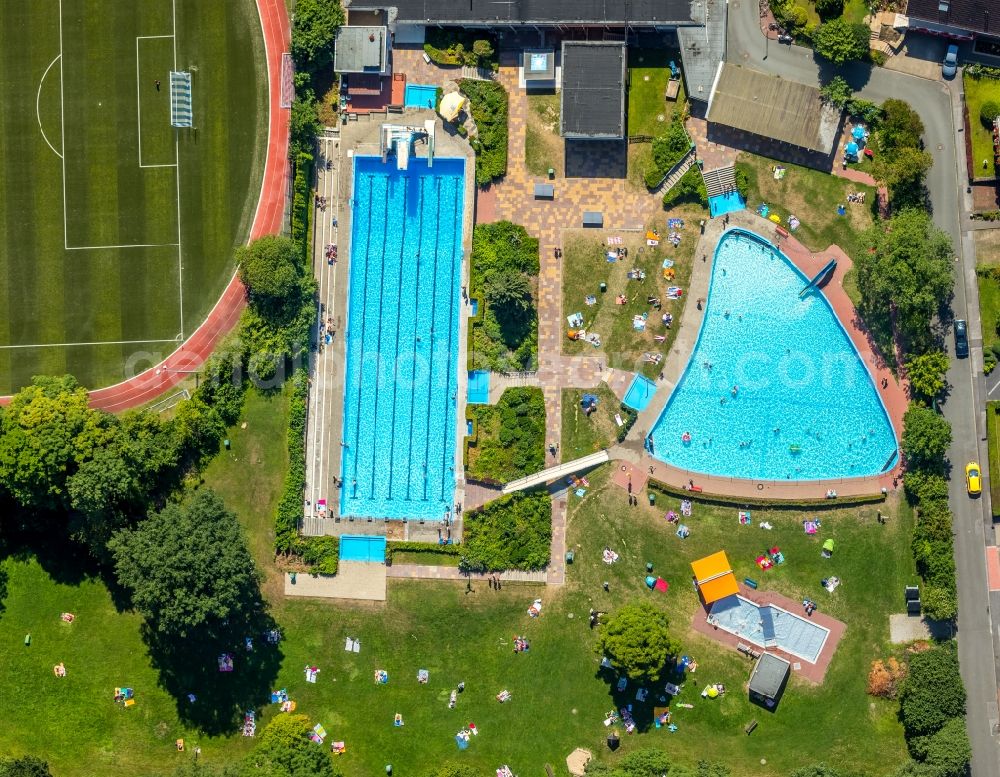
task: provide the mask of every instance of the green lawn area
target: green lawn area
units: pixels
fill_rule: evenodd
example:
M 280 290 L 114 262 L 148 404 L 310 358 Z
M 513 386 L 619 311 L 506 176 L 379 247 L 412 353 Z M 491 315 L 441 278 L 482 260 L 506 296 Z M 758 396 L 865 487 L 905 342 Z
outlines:
M 29 382 L 32 375 L 73 373 L 84 385 L 96 387 L 122 380 L 173 351 L 179 334 L 189 335 L 204 318 L 233 274 L 232 247 L 246 239 L 259 193 L 267 135 L 266 80 L 259 18 L 254 0 L 219 3 L 177 0 L 175 15 L 170 3 L 135 3 L 128 0 L 65 0 L 60 4 L 48 1 L 17 6 L 0 33 L 0 104 L 19 107 L 7 112 L 0 133 L 0 224 L 0 295 L 6 323 L 0 331 L 0 393 L 11 393 Z M 194 70 L 193 109 L 196 129 L 174 130 L 169 123 L 169 72 L 173 68 Z
M 984 126 L 980 118 L 980 110 L 983 104 L 988 101 L 1000 102 L 1000 79 L 983 78 L 976 80 L 964 74 L 963 83 L 971 133 L 973 173 L 975 177 L 991 177 L 995 175 L 994 159 L 991 130 Z M 987 164 L 985 170 L 982 165 L 982 160 L 986 160 Z
M 995 517 L 1000 513 L 1000 414 L 1000 401 L 987 402 L 988 458 L 992 510 Z
M 621 415 L 621 402 L 606 384 L 602 383 L 597 389 L 562 389 L 562 412 L 561 457 L 562 461 L 569 461 L 612 446 L 617 440 L 618 427 L 614 417 L 616 413 Z M 589 393 L 598 396 L 598 408 L 589 416 L 582 410 L 581 403 L 583 395 Z
M 845 0 L 841 18 L 850 23 L 864 23 L 865 17 L 869 12 L 867 5 L 865 0 Z M 815 4 L 810 0 L 794 0 L 794 5 L 805 11 L 808 18 L 808 22 L 814 25 L 818 25 L 821 21 L 819 16 L 815 9 Z
M 997 329 L 1000 324 L 1000 281 L 988 275 L 977 271 L 977 282 L 979 290 L 979 301 L 983 338 L 983 351 L 989 351 L 995 343 L 1000 342 Z
M 748 207 L 755 208 L 762 202 L 767 203 L 771 212 L 779 215 L 786 227 L 788 215 L 793 214 L 799 218 L 801 226 L 793 235 L 812 251 L 820 251 L 835 243 L 853 257 L 862 249 L 858 235 L 871 224 L 876 192 L 873 188 L 815 170 L 744 153 L 739 156 L 738 166 L 747 172 L 750 185 Z M 847 203 L 846 195 L 853 192 L 866 192 L 866 201 L 863 205 Z M 774 180 L 770 167 L 777 164 L 783 165 L 787 171 L 782 180 Z M 837 204 L 844 204 L 847 209 L 845 216 L 837 216 Z
M 528 114 L 525 129 L 525 163 L 529 173 L 536 176 L 547 176 L 550 168 L 555 171 L 555 177 L 562 177 L 564 170 L 564 142 L 559 133 L 560 111 L 560 95 L 556 93 L 527 94 Z
M 679 67 L 681 62 L 679 51 L 671 49 L 660 49 L 630 48 L 628 55 L 629 76 L 628 105 L 628 134 L 656 136 L 666 129 L 674 112 L 682 110 L 686 99 L 682 78 L 677 100 L 668 102 L 665 98 L 666 86 L 670 76 L 669 62 L 674 61 Z
M 576 230 L 567 234 L 563 246 L 563 318 L 577 312 L 582 314 L 586 331 L 599 333 L 603 341 L 599 349 L 584 341 L 563 340 L 563 352 L 571 354 L 606 354 L 609 366 L 638 371 L 652 377 L 662 371 L 662 365 L 645 363 L 643 353 L 668 353 L 680 324 L 688 298 L 666 300 L 666 288 L 674 284 L 686 290 L 690 277 L 692 259 L 699 234 L 699 220 L 706 217 L 704 210 L 696 206 L 682 206 L 659 215 L 646 226 L 650 229 L 657 229 L 664 238 L 668 235 L 667 218 L 681 218 L 685 222 L 679 247 L 674 248 L 665 239 L 656 247 L 648 247 L 643 233 L 625 233 L 621 235 L 629 257 L 613 263 L 606 262 L 607 237 L 618 233 L 611 231 L 595 233 L 591 230 Z M 676 276 L 672 282 L 663 277 L 662 266 L 664 258 L 673 259 Z M 645 332 L 633 329 L 633 317 L 648 314 Z M 661 315 L 669 311 L 675 318 L 669 330 L 661 322 Z M 628 274 L 633 268 L 645 272 L 645 280 L 629 279 Z M 659 297 L 662 307 L 657 311 L 646 301 L 649 296 Z M 615 304 L 619 294 L 624 294 L 628 301 L 623 305 Z M 586 305 L 587 295 L 596 297 L 596 304 Z M 599 287 L 600 282 L 607 283 L 607 291 L 601 294 Z M 657 342 L 655 336 L 665 336 L 665 341 Z
M 237 508 L 265 577 L 272 613 L 283 631 L 275 688 L 286 688 L 302 711 L 348 745 L 336 765 L 348 777 L 371 777 L 391 762 L 418 776 L 443 763 L 464 763 L 484 774 L 506 762 L 520 775 L 540 774 L 548 763 L 562 776 L 566 754 L 581 745 L 606 758 L 604 713 L 632 702 L 640 732 L 624 739 L 621 753 L 652 745 L 667 749 L 683 764 L 706 758 L 726 763 L 736 777 L 786 775 L 793 768 L 817 761 L 844 762 L 878 777 L 889 774 L 906 755 L 893 703 L 869 699 L 863 691 L 869 662 L 887 651 L 887 614 L 899 607 L 901 585 L 914 580 L 908 545 L 913 518 L 907 513 L 877 525 L 873 508 L 821 511 L 822 534 L 805 536 L 798 511 L 753 511 L 754 527 L 739 528 L 734 509 L 695 504 L 690 537 L 681 542 L 662 518 L 676 501 L 661 495 L 655 506 L 626 507 L 624 492 L 608 484 L 609 467 L 591 473 L 588 495 L 571 501 L 567 546 L 577 552 L 564 589 L 507 583 L 500 592 L 486 586 L 390 580 L 388 602 L 375 608 L 320 600 L 285 599 L 278 592 L 268 535 L 283 474 L 286 397 L 249 394 L 243 420 L 228 431 L 233 450 L 214 461 L 202 479 Z M 74 580 L 68 557 L 57 553 L 49 575 L 30 557 L 8 556 L 1 564 L 10 577 L 0 616 L 0 752 L 30 751 L 49 760 L 58 777 L 167 773 L 184 758 L 174 751 L 174 738 L 200 745 L 206 763 L 232 762 L 246 752 L 250 741 L 239 736 L 205 738 L 179 725 L 173 701 L 160 689 L 139 634 L 140 617 L 116 611 L 111 595 L 98 579 Z M 764 589 L 816 600 L 823 611 L 846 622 L 848 629 L 821 687 L 793 679 L 774 715 L 750 706 L 743 693 L 750 666 L 733 651 L 690 632 L 689 623 L 698 604 L 688 584 L 690 560 L 723 547 L 740 577 L 754 576 Z M 651 727 L 651 706 L 634 702 L 635 686 L 619 696 L 598 669 L 594 632 L 586 627 L 589 608 L 609 611 L 640 597 L 664 608 L 684 648 L 700 665 L 680 695 L 693 709 L 675 708 L 676 734 Z M 788 562 L 765 573 L 756 569 L 752 558 L 766 545 L 780 545 Z M 647 560 L 672 586 L 666 595 L 650 593 L 642 584 Z M 136 689 L 137 706 L 126 711 L 111 703 L 112 688 L 125 684 Z M 453 735 L 473 720 L 480 731 L 464 754 L 457 750 Z M 730 691 L 719 701 L 706 703 L 698 693 L 709 682 L 723 682 Z M 844 582 L 833 596 L 819 588 L 818 579 L 836 573 Z M 818 545 L 828 536 L 838 543 L 833 561 L 821 559 Z M 318 684 L 305 684 L 301 669 L 308 663 L 321 667 Z M 447 709 L 448 693 L 460 682 L 467 684 L 455 710 Z M 613 547 L 622 558 L 610 567 L 599 560 L 603 547 Z M 524 635 L 532 646 L 527 653 L 513 654 L 512 636 Z M 531 619 L 525 611 L 536 596 L 544 601 L 542 618 Z M 347 635 L 361 640 L 360 654 L 342 651 Z M 69 677 L 55 680 L 50 666 L 64 660 Z M 263 702 L 258 708 L 264 725 L 278 712 Z M 371 682 L 375 668 L 389 672 L 388 686 Z M 72 626 L 59 621 L 58 613 L 69 610 L 78 616 Z M 761 723 L 751 738 L 742 733 L 750 717 Z M 429 669 L 430 683 L 418 684 L 417 669 Z M 506 688 L 512 701 L 499 705 L 494 696 Z M 765 537 L 758 526 L 764 519 L 775 526 Z M 394 713 L 403 715 L 405 727 L 392 726 Z M 32 647 L 22 645 L 25 633 L 32 633 Z M 44 699 L 43 715 L 31 699 Z

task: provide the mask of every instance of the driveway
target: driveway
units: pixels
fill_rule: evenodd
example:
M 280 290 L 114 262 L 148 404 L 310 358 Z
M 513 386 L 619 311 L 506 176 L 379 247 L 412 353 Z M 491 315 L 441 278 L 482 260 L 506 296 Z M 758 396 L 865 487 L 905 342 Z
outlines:
M 951 236 L 957 252 L 954 315 L 969 320 L 972 351 L 969 359 L 953 360 L 947 376 L 952 388 L 943 412 L 952 424 L 954 442 L 948 454 L 956 473 L 973 458 L 985 462 L 985 415 L 982 402 L 983 386 L 973 377 L 982 373 L 982 343 L 975 278 L 975 256 L 970 236 L 961 232 L 959 216 L 965 194 L 964 164 L 956 155 L 956 141 L 961 138 L 960 77 L 951 82 L 954 92 L 944 83 L 883 68 L 874 68 L 856 63 L 838 69 L 817 60 L 810 49 L 767 42 L 760 32 L 757 3 L 749 0 L 732 0 L 729 7 L 727 60 L 804 83 L 819 84 L 840 73 L 865 99 L 880 102 L 891 97 L 905 100 L 918 111 L 924 123 L 926 147 L 935 160 L 927 178 L 934 222 Z M 972 769 L 973 777 L 1000 777 L 1000 746 L 994 732 L 998 724 L 997 650 L 994 641 L 986 573 L 985 545 L 995 543 L 988 493 L 980 500 L 970 500 L 965 493 L 963 479 L 958 475 L 950 483 L 950 497 L 954 515 L 955 545 L 960 611 L 958 622 L 961 669 L 968 695 L 968 727 L 973 750 Z

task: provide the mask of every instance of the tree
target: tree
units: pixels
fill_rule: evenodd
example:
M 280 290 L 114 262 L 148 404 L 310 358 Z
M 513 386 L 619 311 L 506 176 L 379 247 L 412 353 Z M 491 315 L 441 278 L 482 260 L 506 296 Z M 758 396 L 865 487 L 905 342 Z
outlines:
M 874 160 L 871 171 L 874 178 L 889 188 L 889 196 L 894 208 L 921 207 L 926 199 L 924 180 L 927 172 L 933 164 L 933 159 L 929 153 L 913 147 L 903 147 L 888 153 L 884 153 Z
M 530 281 L 525 274 L 515 270 L 511 271 L 490 273 L 484 280 L 485 293 L 488 302 L 497 309 L 497 313 L 500 318 L 511 315 L 519 315 L 532 307 L 532 290 Z
M 188 400 L 179 404 L 175 415 L 171 422 L 180 443 L 190 456 L 197 460 L 208 457 L 216 453 L 225 434 L 226 426 L 217 412 L 195 396 Z
M 843 13 L 844 0 L 815 0 L 815 10 L 822 20 L 838 17 Z
M 240 279 L 247 288 L 251 301 L 266 314 L 279 314 L 283 312 L 289 298 L 299 299 L 299 252 L 295 243 L 289 239 L 272 235 L 259 238 L 248 245 L 237 248 L 235 255 Z
M 852 97 L 853 91 L 847 81 L 841 76 L 837 75 L 821 88 L 820 93 L 823 100 L 839 108 L 843 108 Z
M 946 503 L 948 498 L 948 482 L 941 474 L 917 470 L 905 472 L 904 479 L 904 486 L 907 494 L 912 500 L 924 506 L 925 504 L 942 500 Z
M 951 587 L 931 585 L 925 585 L 921 593 L 922 607 L 923 613 L 931 620 L 946 622 L 957 618 L 958 609 L 957 592 Z M 947 550 L 951 549 L 950 543 Z
M 23 756 L 15 758 L 0 758 L 0 777 L 52 777 L 47 762 L 33 756 Z
M 598 642 L 598 649 L 609 658 L 615 667 L 634 680 L 657 682 L 669 660 L 680 652 L 680 643 L 669 634 L 667 615 L 647 602 L 625 604 L 602 626 Z
M 850 23 L 842 19 L 833 19 L 822 24 L 817 28 L 814 38 L 815 49 L 818 54 L 836 64 L 842 64 L 851 60 L 862 60 L 867 58 L 869 53 L 869 29 L 867 25 Z
M 916 404 L 911 404 L 904 416 L 904 427 L 902 436 L 901 447 L 909 467 L 934 472 L 943 470 L 946 453 L 952 440 L 951 427 L 947 419 L 930 409 Z
M 949 719 L 964 715 L 966 707 L 966 693 L 960 676 L 956 643 L 947 642 L 928 650 L 912 655 L 909 661 L 908 677 L 900 693 L 900 713 L 907 737 L 925 736 L 940 730 Z
M 211 491 L 200 489 L 186 506 L 170 504 L 132 529 L 119 531 L 109 543 L 118 581 L 131 592 L 134 605 L 145 617 L 149 627 L 163 634 L 184 637 L 200 629 L 211 633 L 213 628 L 225 621 L 243 616 L 258 603 L 258 579 L 254 563 L 246 547 L 242 530 L 235 516 L 226 509 L 221 499 Z
M 945 375 L 949 366 L 949 359 L 943 351 L 934 350 L 926 353 L 908 357 L 906 361 L 906 367 L 911 389 L 920 397 L 929 400 L 938 396 L 946 388 Z
M 337 777 L 329 755 L 310 741 L 309 734 L 311 727 L 309 718 L 304 715 L 289 714 L 275 717 L 261 732 L 253 750 L 246 758 L 240 770 L 240 777 L 251 777 L 262 774 L 268 777 Z
M 332 63 L 333 44 L 339 27 L 344 23 L 344 13 L 339 0 L 296 0 L 291 45 L 291 53 L 299 69 L 315 73 Z
M 297 92 L 291 106 L 289 135 L 290 139 L 288 154 L 289 159 L 294 160 L 304 153 L 308 153 L 313 149 L 314 138 L 318 135 L 320 126 L 318 102 L 312 87 L 306 86 Z
M 933 345 L 932 320 L 950 300 L 953 286 L 952 259 L 954 254 L 949 237 L 931 224 L 929 214 L 922 210 L 908 209 L 897 214 L 887 222 L 879 222 L 862 235 L 862 241 L 870 250 L 858 253 L 855 259 L 858 287 L 861 298 L 860 311 L 883 351 L 888 353 L 894 351 L 893 322 L 908 351 L 926 350 Z
M 487 65 L 494 54 L 494 48 L 488 39 L 476 39 L 473 43 L 472 52 L 476 61 L 475 65 L 482 66 Z
M 980 108 L 980 118 L 982 123 L 988 128 L 992 129 L 995 120 L 1000 114 L 1000 103 L 988 99 Z
M 878 129 L 879 148 L 885 153 L 904 148 L 919 148 L 924 130 L 923 124 L 919 115 L 906 101 L 891 98 L 882 103 L 882 114 Z
M 15 395 L 0 419 L 0 480 L 19 504 L 28 509 L 63 510 L 70 506 L 65 481 L 113 434 L 114 420 L 110 415 L 88 409 L 88 393 L 69 375 L 60 377 L 37 376 L 31 384 Z
M 912 739 L 909 743 L 911 753 L 918 759 L 934 769 L 937 777 L 963 777 L 966 773 L 967 767 L 971 757 L 971 748 L 964 719 L 960 717 L 955 717 L 946 722 L 939 731 L 930 735 Z

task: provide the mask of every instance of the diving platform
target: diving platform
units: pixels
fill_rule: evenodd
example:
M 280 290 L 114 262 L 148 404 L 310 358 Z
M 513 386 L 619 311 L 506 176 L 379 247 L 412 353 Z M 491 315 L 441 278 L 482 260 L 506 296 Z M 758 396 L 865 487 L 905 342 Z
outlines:
M 837 265 L 837 260 L 833 258 L 812 278 L 799 294 L 800 298 L 804 297 L 806 293 L 812 289 L 817 287 L 829 276 L 831 276 Z
M 408 125 L 382 124 L 380 134 L 380 154 L 383 162 L 387 162 L 390 155 L 395 155 L 397 169 L 404 171 L 408 169 L 410 157 L 415 153 L 414 145 L 417 140 L 425 140 L 428 152 L 427 158 L 429 167 L 433 166 L 435 143 L 436 121 L 427 119 L 422 127 Z
M 559 480 L 584 470 L 593 468 L 610 460 L 608 450 L 603 450 L 592 454 L 542 470 L 536 473 L 510 482 L 503 486 L 502 494 L 506 495 L 531 488 L 552 481 Z

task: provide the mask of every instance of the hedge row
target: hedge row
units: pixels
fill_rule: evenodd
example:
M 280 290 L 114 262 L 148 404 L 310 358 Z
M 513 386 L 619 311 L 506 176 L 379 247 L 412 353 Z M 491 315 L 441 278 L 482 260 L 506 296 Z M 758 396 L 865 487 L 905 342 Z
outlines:
M 918 469 L 913 469 L 904 476 L 904 484 L 908 497 L 917 505 L 917 520 L 911 542 L 911 548 L 918 571 L 924 585 L 921 595 L 923 611 L 931 619 L 948 621 L 957 617 L 958 600 L 951 512 L 948 505 L 948 488 L 946 479 L 941 474 L 923 472 Z
M 311 179 L 313 156 L 307 153 L 299 153 L 295 160 L 295 175 L 293 185 L 293 196 L 290 235 L 292 240 L 301 247 L 304 262 L 308 268 L 309 242 L 309 225 L 312 208 L 311 187 Z
M 477 128 L 477 136 L 469 141 L 476 154 L 476 181 L 479 186 L 485 186 L 505 175 L 507 167 L 508 125 L 508 95 L 503 86 L 491 81 L 481 81 L 470 79 L 459 80 L 459 90 L 470 99 L 471 113 Z
M 386 547 L 386 563 L 391 564 L 395 552 L 422 553 L 428 553 L 460 556 L 464 551 L 461 544 L 438 544 L 408 541 L 389 541 Z
M 465 555 L 472 569 L 484 571 L 521 570 L 536 570 L 544 568 L 549 562 L 552 531 L 551 524 L 551 499 L 546 491 L 514 494 L 491 502 L 480 509 L 466 514 L 464 530 Z
M 776 501 L 769 498 L 747 498 L 715 494 L 697 493 L 671 486 L 651 477 L 647 484 L 647 489 L 667 496 L 683 499 L 695 499 L 700 503 L 734 508 L 753 507 L 778 511 L 782 510 L 797 511 L 816 511 L 824 509 L 838 509 L 873 504 L 879 504 L 885 502 L 885 497 L 879 494 L 839 497 L 835 500 L 824 499 Z

